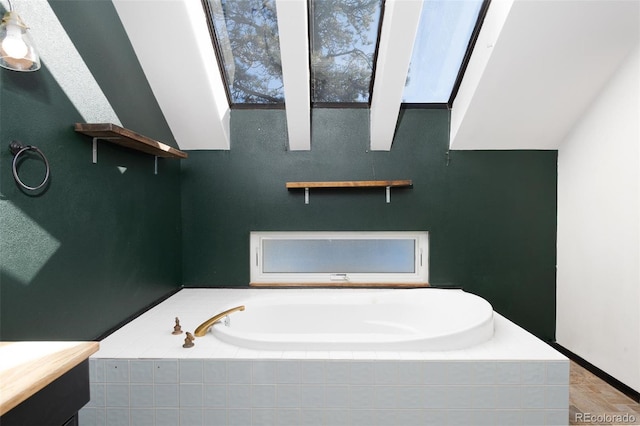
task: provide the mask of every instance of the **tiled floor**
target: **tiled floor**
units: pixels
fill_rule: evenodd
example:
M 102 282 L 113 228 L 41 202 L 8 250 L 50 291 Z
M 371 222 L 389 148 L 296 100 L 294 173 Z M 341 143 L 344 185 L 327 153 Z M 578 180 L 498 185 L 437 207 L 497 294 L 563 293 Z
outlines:
M 608 384 L 604 381 L 583 368 L 574 362 L 571 362 L 570 373 L 570 425 L 640 425 L 640 404 Z

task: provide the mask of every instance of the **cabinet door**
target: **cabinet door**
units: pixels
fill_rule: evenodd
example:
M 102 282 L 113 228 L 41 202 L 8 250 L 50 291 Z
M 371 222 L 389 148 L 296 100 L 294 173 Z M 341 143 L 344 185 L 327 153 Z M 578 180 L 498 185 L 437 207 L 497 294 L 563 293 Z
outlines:
M 78 416 L 76 413 L 75 415 L 65 422 L 62 426 L 79 426 L 79 423 Z

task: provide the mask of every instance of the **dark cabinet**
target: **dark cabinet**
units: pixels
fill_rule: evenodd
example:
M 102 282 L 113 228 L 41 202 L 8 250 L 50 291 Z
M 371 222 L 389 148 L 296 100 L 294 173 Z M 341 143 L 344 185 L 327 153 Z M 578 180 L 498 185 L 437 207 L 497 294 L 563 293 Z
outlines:
M 89 361 L 86 359 L 33 395 L 0 417 L 0 425 L 5 426 L 78 426 L 77 412 L 90 400 L 89 383 Z

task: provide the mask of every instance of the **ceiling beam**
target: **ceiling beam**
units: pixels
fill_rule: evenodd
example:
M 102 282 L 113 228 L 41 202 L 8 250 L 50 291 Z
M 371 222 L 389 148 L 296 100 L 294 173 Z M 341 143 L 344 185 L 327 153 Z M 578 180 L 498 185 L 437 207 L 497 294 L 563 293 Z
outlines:
M 387 0 L 385 4 L 375 73 L 370 115 L 370 150 L 390 151 L 392 144 L 401 104 L 408 71 L 413 51 L 413 47 L 419 24 L 422 7 L 422 0 Z
M 291 150 L 310 150 L 311 146 L 310 80 L 309 61 L 308 20 L 307 0 L 276 0 L 277 15 L 284 88 L 289 148 Z
M 112 0 L 154 94 L 177 143 L 182 150 L 219 149 L 226 150 L 230 148 L 229 127 L 230 108 L 209 33 L 204 10 L 200 2 L 192 0 L 166 1 L 140 1 Z

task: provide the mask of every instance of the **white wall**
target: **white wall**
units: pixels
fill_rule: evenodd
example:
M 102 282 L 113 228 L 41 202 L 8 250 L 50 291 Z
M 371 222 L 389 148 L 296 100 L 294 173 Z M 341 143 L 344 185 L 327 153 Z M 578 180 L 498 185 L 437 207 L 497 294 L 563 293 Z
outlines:
M 558 154 L 557 315 L 556 335 L 558 343 L 634 389 L 640 391 L 640 120 L 640 45 L 631 53 L 561 145 Z

